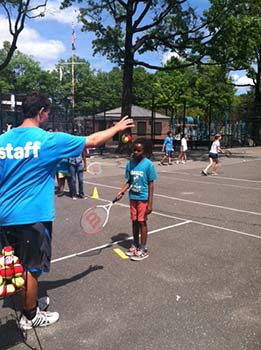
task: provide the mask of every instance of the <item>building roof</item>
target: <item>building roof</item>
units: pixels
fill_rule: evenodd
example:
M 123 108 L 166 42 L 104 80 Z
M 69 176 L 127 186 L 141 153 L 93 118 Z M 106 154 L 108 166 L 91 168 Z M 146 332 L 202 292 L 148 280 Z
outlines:
M 151 118 L 152 112 L 151 110 L 141 107 L 134 105 L 132 105 L 132 118 Z M 96 116 L 100 117 L 104 116 L 104 113 L 107 116 L 116 117 L 120 117 L 121 115 L 121 107 L 119 107 L 103 112 L 97 113 Z M 156 112 L 154 116 L 156 120 L 157 119 L 168 119 L 171 117 Z

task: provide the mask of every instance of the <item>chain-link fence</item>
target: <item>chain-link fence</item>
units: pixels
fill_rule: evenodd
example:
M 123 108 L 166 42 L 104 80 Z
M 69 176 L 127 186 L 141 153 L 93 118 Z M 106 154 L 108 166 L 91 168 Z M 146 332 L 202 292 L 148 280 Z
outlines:
M 208 115 L 204 118 L 194 117 L 181 117 L 175 116 L 170 118 L 170 128 L 177 137 L 183 133 L 187 133 L 190 139 L 199 143 L 206 143 L 212 141 L 216 133 L 221 133 L 223 136 L 223 144 L 228 147 L 243 146 L 250 146 L 261 145 L 261 105 L 252 106 L 247 105 L 245 106 L 239 106 L 235 108 L 225 108 L 217 112 L 213 112 L 209 111 Z M 95 121 L 95 116 L 85 116 L 84 113 L 78 113 L 74 116 L 71 111 L 67 111 L 58 106 L 53 106 L 49 118 L 49 122 L 45 126 L 46 130 L 49 127 L 55 130 L 71 133 L 80 134 L 84 135 L 93 132 Z M 11 111 L 4 111 L 3 108 L 0 112 L 0 129 L 1 133 L 7 131 L 7 125 L 18 126 L 22 121 L 21 109 Z M 151 135 L 152 139 L 156 139 L 157 135 Z M 106 116 L 107 122 L 109 117 Z
M 190 140 L 196 141 L 200 144 L 211 142 L 213 140 L 216 133 L 221 133 L 223 137 L 223 143 L 226 147 L 245 146 L 250 146 L 261 145 L 261 106 L 239 106 L 234 108 L 225 108 L 217 112 L 208 111 L 208 115 L 204 118 L 195 117 L 173 117 L 171 123 L 171 129 L 178 140 L 183 132 L 188 135 Z

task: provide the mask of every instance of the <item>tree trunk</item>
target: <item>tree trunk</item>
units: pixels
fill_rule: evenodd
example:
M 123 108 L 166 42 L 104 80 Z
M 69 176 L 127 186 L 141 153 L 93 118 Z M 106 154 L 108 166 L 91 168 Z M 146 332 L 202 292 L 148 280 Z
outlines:
M 261 68 L 261 46 L 258 51 L 257 64 L 256 85 L 255 83 L 255 103 L 260 109 L 261 103 Z
M 125 47 L 125 52 L 123 70 L 123 83 L 121 111 L 121 117 L 128 115 L 130 118 L 132 115 L 132 110 L 131 112 L 132 102 L 132 93 L 133 81 L 134 59 L 134 54 L 132 44 L 133 37 L 132 26 L 132 9 L 128 9 L 127 12 L 126 26 Z M 117 152 L 121 153 L 125 153 L 130 154 L 131 152 L 131 143 L 125 144 L 121 143 L 121 134 L 120 137 L 119 144 Z M 128 133 L 131 134 L 131 129 L 127 129 L 124 133 Z M 130 7 L 134 5 L 131 4 Z

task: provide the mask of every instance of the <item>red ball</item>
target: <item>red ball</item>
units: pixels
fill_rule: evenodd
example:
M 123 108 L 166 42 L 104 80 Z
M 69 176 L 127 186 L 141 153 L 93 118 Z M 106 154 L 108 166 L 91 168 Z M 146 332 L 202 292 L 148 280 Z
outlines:
M 6 287 L 7 286 L 3 285 L 1 286 L 0 287 L 0 297 L 4 297 L 6 294 Z
M 16 277 L 18 277 L 22 276 L 24 271 L 23 266 L 19 264 L 14 264 L 16 265 L 13 265 L 14 274 L 12 274 Z
M 14 271 L 13 266 L 9 265 L 11 266 L 6 266 L 2 267 L 0 271 L 0 275 L 5 279 L 11 279 L 13 277 Z
M 121 142 L 124 144 L 126 144 L 130 142 L 131 142 L 132 139 L 130 134 L 123 134 L 121 138 Z
M 14 251 L 12 246 L 7 246 L 2 249 L 2 254 L 5 256 L 13 255 Z

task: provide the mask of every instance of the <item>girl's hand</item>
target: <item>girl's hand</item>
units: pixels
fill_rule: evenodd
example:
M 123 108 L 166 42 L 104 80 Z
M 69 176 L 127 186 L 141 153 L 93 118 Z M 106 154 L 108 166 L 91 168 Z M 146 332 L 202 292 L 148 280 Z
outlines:
M 147 215 L 151 213 L 152 211 L 152 205 L 148 204 L 147 206 L 146 213 Z
M 119 192 L 116 196 L 116 197 L 118 201 L 121 200 L 122 196 L 123 198 L 124 192 Z

